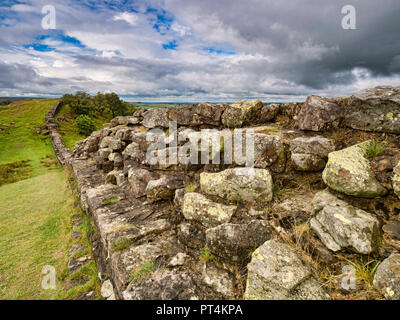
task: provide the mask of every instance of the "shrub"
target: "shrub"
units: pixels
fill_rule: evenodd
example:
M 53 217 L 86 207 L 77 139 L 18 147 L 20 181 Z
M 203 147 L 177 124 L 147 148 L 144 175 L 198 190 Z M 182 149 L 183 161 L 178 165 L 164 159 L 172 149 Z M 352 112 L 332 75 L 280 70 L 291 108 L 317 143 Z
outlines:
M 76 118 L 75 122 L 79 132 L 80 133 L 87 136 L 89 135 L 96 129 L 94 121 L 89 116 L 85 115 L 81 115 Z

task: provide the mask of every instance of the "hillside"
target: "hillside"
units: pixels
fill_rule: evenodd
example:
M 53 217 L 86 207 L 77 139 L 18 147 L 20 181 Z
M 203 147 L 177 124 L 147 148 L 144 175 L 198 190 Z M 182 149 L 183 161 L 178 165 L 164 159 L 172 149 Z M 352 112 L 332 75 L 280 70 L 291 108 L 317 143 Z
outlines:
M 98 288 L 96 264 L 92 261 L 83 269 L 74 274 L 69 274 L 67 264 L 69 251 L 74 242 L 72 238 L 72 230 L 81 232 L 81 236 L 77 240 L 85 249 L 76 254 L 80 255 L 90 255 L 90 246 L 85 234 L 88 227 L 86 223 L 73 228 L 73 219 L 83 219 L 81 211 L 74 205 L 75 201 L 66 178 L 66 173 L 61 169 L 55 156 L 48 135 L 38 134 L 36 129 L 43 126 L 45 115 L 56 100 L 28 100 L 0 107 L 0 192 L 0 284 L 0 299 L 62 299 L 75 297 Z M 45 290 L 41 287 L 42 269 L 45 265 L 51 265 L 55 267 L 57 279 L 55 290 Z M 77 282 L 81 285 L 76 287 Z

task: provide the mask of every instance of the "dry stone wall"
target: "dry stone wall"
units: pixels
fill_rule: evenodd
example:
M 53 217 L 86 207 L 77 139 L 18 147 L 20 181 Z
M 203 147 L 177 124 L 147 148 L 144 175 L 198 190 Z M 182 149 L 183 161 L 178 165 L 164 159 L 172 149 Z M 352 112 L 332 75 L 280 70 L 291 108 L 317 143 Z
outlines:
M 93 244 L 100 273 L 105 275 L 104 292 L 113 291 L 116 299 L 270 299 L 329 299 L 329 290 L 323 287 L 315 269 L 306 263 L 301 246 L 282 244 L 297 232 L 299 226 L 295 220 L 300 216 L 301 226 L 313 230 L 305 236 L 313 246 L 313 252 L 328 261 L 336 259 L 334 252 L 352 250 L 360 255 L 379 251 L 383 236 L 382 221 L 365 208 L 357 208 L 338 198 L 368 195 L 370 201 L 382 196 L 394 198 L 393 186 L 389 191 L 392 179 L 396 192 L 398 176 L 388 175 L 385 182 L 376 177 L 372 161 L 357 147 L 361 165 L 353 165 L 337 151 L 345 149 L 341 140 L 332 138 L 334 130 L 347 132 L 346 110 L 349 99 L 326 99 L 311 95 L 304 104 L 265 105 L 260 101 L 239 101 L 231 105 L 205 103 L 188 106 L 140 110 L 129 116 L 115 118 L 101 130 L 78 142 L 72 153 L 62 143 L 54 117 L 62 102 L 56 103 L 45 117 L 56 155 L 62 165 L 71 169 L 75 176 L 83 208 L 92 218 L 98 231 Z M 280 203 L 279 187 L 284 182 L 293 184 L 307 176 L 316 177 L 321 185 L 314 191 L 291 197 Z M 386 191 L 374 195 L 368 191 L 369 183 L 359 179 L 365 175 L 374 180 L 374 186 Z M 288 269 L 294 280 L 288 283 L 281 277 Z M 399 153 L 392 149 L 391 164 Z M 386 172 L 393 172 L 394 165 L 385 167 Z M 399 287 L 398 281 L 393 290 Z

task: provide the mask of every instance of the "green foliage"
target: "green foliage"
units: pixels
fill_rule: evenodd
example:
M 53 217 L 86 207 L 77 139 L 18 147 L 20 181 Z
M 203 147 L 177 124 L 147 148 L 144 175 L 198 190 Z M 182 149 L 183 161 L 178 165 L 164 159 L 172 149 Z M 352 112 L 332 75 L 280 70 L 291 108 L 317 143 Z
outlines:
M 115 251 L 120 251 L 124 250 L 128 248 L 132 245 L 131 241 L 127 239 L 121 239 L 121 240 L 114 242 L 112 246 L 112 250 Z
M 363 148 L 366 154 L 369 158 L 373 158 L 380 154 L 386 147 L 386 143 L 384 142 L 376 141 L 378 140 L 375 139 L 371 140 L 372 141 L 363 147 Z
M 95 131 L 96 127 L 95 123 L 93 120 L 93 119 L 86 115 L 81 115 L 76 118 L 75 122 L 79 132 L 81 134 L 88 136 L 94 131 Z
M 131 282 L 134 283 L 141 280 L 142 279 L 152 272 L 155 271 L 156 267 L 154 263 L 155 262 L 146 262 L 138 270 L 133 273 L 131 278 Z
M 111 198 L 113 199 L 108 199 L 103 202 L 104 205 L 109 205 L 114 204 L 120 201 L 119 200 L 118 198 Z
M 205 245 L 201 253 L 200 257 L 203 262 L 207 262 L 212 260 L 213 258 L 213 257 L 207 245 Z
M 92 115 L 93 111 L 92 103 L 92 99 L 90 95 L 84 92 L 77 92 L 75 95 L 67 94 L 62 97 L 64 104 L 68 105 L 71 109 L 74 114 L 77 115 Z

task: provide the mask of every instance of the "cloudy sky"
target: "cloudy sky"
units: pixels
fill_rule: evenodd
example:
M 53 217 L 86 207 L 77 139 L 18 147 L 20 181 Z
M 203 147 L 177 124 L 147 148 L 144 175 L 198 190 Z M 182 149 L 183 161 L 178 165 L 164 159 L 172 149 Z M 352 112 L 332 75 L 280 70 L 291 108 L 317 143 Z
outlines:
M 400 85 L 400 0 L 394 0 L 150 0 L 130 1 L 126 0 L 106 1 L 82 0 L 40 0 L 24 1 L 0 0 L 0 96 L 57 96 L 82 89 L 90 93 L 114 91 L 130 101 L 233 101 L 239 98 L 259 98 L 265 101 L 302 101 L 308 93 L 329 96 L 347 95 L 367 87 L 386 84 Z M 342 7 L 351 4 L 356 10 L 356 30 L 342 29 Z M 42 29 L 42 7 L 51 4 L 56 10 L 56 29 Z

